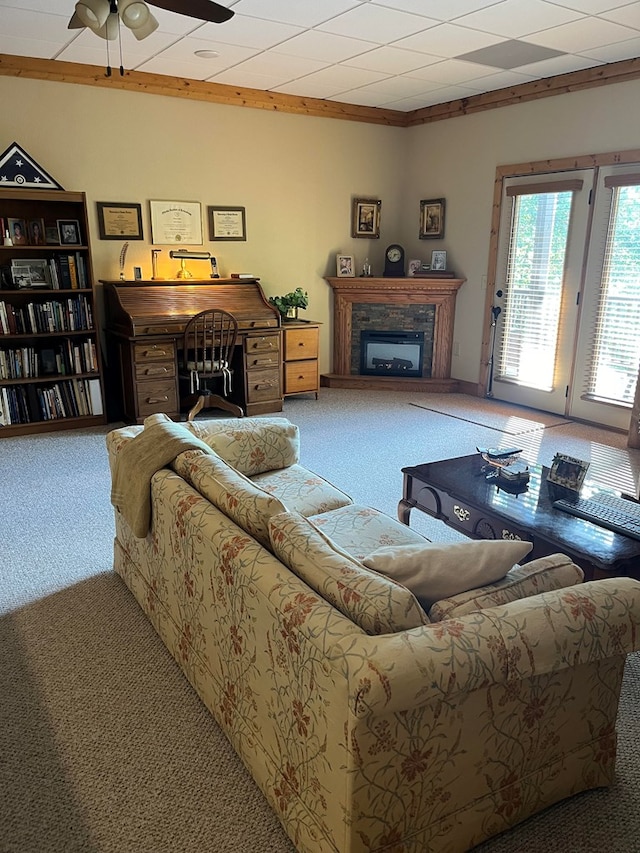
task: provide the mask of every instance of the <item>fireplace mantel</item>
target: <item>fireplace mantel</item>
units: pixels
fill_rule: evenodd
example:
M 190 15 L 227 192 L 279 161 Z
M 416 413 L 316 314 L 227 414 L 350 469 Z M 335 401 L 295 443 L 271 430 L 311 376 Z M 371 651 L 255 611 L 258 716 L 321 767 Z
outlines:
M 444 278 L 413 278 L 331 277 L 326 279 L 334 291 L 333 373 L 321 376 L 321 384 L 328 387 L 386 388 L 397 390 L 418 390 L 447 391 L 456 390 L 458 382 L 450 378 L 456 294 L 466 279 Z M 435 306 L 435 320 L 432 369 L 432 374 L 430 379 L 355 375 L 350 372 L 351 366 L 352 307 L 354 303 L 371 303 L 397 305 L 426 304 Z

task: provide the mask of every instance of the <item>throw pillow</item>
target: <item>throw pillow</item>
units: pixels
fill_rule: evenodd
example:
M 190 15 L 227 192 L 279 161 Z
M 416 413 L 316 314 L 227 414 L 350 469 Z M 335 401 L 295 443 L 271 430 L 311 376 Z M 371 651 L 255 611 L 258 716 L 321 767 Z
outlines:
M 504 577 L 510 569 L 532 550 L 532 543 L 515 540 L 473 540 L 468 542 L 450 543 L 431 543 L 381 547 L 363 560 L 364 565 L 392 578 L 410 588 L 427 611 L 434 602 L 462 592 L 492 583 Z
M 179 455 L 173 462 L 173 469 L 215 506 L 265 547 L 270 548 L 268 521 L 271 516 L 287 510 L 282 502 L 256 485 L 249 479 L 227 464 L 214 453 L 206 455 L 198 451 L 188 451 Z
M 187 425 L 200 439 L 210 447 L 226 462 L 234 468 L 249 477 L 268 471 L 283 469 L 299 462 L 299 428 L 285 418 L 266 418 L 223 419 L 206 421 L 194 421 Z
M 270 518 L 269 526 L 273 553 L 295 574 L 317 593 L 367 633 L 372 635 L 393 633 L 427 624 L 429 620 L 410 590 L 389 578 L 367 569 L 333 544 L 305 518 L 297 512 L 285 512 Z

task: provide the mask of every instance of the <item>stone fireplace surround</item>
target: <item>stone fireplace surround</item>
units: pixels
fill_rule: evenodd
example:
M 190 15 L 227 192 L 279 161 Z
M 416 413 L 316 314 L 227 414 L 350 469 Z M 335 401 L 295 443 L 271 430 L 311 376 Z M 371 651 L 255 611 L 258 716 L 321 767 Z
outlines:
M 339 278 L 326 278 L 334 293 L 333 334 L 333 373 L 321 375 L 321 385 L 328 387 L 382 388 L 394 390 L 420 390 L 442 392 L 458 390 L 458 382 L 450 378 L 454 318 L 457 291 L 465 280 L 452 278 Z M 388 306 L 388 311 L 406 325 L 408 331 L 415 320 L 430 314 L 429 310 L 411 311 L 409 306 L 433 306 L 433 349 L 431 355 L 431 377 L 414 378 L 360 375 L 354 355 L 354 305 L 357 326 L 363 317 L 363 307 L 367 304 Z M 412 330 L 422 330 L 424 326 L 414 326 Z M 358 342 L 360 329 L 356 327 Z

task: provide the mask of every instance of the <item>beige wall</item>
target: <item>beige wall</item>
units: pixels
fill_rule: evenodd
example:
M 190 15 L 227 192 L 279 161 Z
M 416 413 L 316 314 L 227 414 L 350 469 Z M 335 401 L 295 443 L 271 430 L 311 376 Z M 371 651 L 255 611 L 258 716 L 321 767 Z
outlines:
M 235 243 L 211 242 L 204 222 L 204 248 L 218 257 L 222 275 L 241 270 L 259 275 L 268 296 L 301 286 L 310 292 L 310 307 L 305 316 L 323 322 L 321 372 L 330 371 L 331 332 L 331 292 L 323 276 L 335 274 L 335 252 L 354 254 L 358 268 L 368 256 L 376 273 L 381 273 L 383 250 L 390 242 L 402 242 L 408 257 L 430 258 L 432 248 L 446 248 L 450 267 L 468 280 L 459 292 L 454 337 L 461 353 L 453 359 L 453 377 L 473 382 L 478 380 L 494 175 L 496 165 L 640 147 L 640 113 L 636 110 L 640 82 L 617 84 L 407 129 L 293 115 L 74 85 L 0 77 L 0 103 L 14 105 L 11 116 L 3 115 L 0 151 L 15 140 L 66 188 L 87 192 L 95 271 L 99 278 L 117 278 L 121 242 L 98 239 L 95 201 L 142 202 L 145 241 L 130 243 L 125 272 L 131 277 L 134 264 L 151 276 L 149 199 L 195 200 L 207 205 L 241 205 L 246 207 L 248 241 Z M 350 208 L 353 195 L 383 199 L 380 241 L 350 238 Z M 446 233 L 444 241 L 418 240 L 419 200 L 440 197 L 447 199 Z M 159 272 L 171 277 L 178 266 L 163 247 Z M 193 262 L 192 271 L 208 274 L 207 262 Z

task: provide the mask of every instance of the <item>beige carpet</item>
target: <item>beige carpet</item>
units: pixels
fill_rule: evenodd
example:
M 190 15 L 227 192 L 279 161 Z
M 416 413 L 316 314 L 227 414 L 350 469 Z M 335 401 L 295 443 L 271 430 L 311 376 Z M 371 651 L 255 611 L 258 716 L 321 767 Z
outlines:
M 447 394 L 445 395 L 426 395 L 427 400 L 411 403 L 418 407 L 477 425 L 515 436 L 555 426 L 565 425 L 571 423 L 563 417 L 535 410 L 529 410 L 493 399 L 483 398 L 474 398 L 461 394 Z

